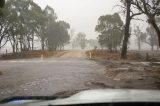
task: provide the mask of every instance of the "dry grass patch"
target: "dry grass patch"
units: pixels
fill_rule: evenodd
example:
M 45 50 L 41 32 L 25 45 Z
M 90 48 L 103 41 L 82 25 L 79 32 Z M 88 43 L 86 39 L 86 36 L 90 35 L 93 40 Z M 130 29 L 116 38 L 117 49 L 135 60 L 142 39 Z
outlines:
M 116 60 L 120 59 L 120 53 L 116 52 L 109 52 L 106 50 L 97 49 L 95 50 L 91 50 L 86 52 L 87 57 L 90 57 L 90 52 L 92 56 L 92 58 L 96 59 L 101 58 L 102 59 L 106 59 L 110 60 L 111 59 Z
M 154 52 L 146 51 L 128 51 L 127 56 L 128 59 L 126 60 L 137 61 L 160 61 L 160 53 L 158 52 L 159 53 L 152 51 Z M 120 60 L 120 51 L 114 52 L 116 51 L 110 52 L 106 50 L 98 49 L 94 49 L 96 50 L 90 50 L 86 52 L 86 54 L 88 58 L 90 57 L 90 53 L 92 54 L 92 58 L 95 59 L 111 60 Z M 148 58 L 147 56 L 148 53 Z
M 28 51 L 20 53 L 12 54 L 14 53 L 3 54 L 0 58 L 0 59 L 5 60 L 12 59 L 16 59 L 31 58 L 37 58 L 41 57 L 42 54 L 43 56 L 43 57 L 47 58 L 48 57 L 56 56 L 58 54 L 62 54 L 66 51 L 45 51 L 38 50 L 34 51 Z

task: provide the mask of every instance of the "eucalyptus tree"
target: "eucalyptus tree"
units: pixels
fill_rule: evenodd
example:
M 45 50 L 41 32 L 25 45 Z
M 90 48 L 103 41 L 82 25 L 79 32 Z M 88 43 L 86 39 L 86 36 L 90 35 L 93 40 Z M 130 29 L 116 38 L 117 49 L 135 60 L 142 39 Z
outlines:
M 41 27 L 43 26 L 44 17 L 43 14 L 41 7 L 40 7 L 35 3 L 32 1 L 28 1 L 28 3 L 29 5 L 27 14 L 25 18 L 26 21 L 25 22 L 26 27 L 28 35 L 27 33 L 27 35 L 28 43 L 30 44 L 31 41 L 31 45 L 29 45 L 30 48 L 29 47 L 30 51 L 32 49 L 33 51 L 34 43 L 34 38 L 36 35 L 37 37 L 40 32 L 38 31 L 42 29 Z
M 47 19 L 44 25 L 44 30 L 46 38 L 46 45 L 49 50 L 56 50 L 57 48 L 57 44 L 56 46 L 57 40 L 57 36 L 55 36 L 57 32 L 56 31 L 56 27 L 55 26 L 57 25 L 56 21 L 57 17 L 55 13 L 54 9 L 49 6 L 46 6 L 45 10 L 44 8 L 44 13 Z
M 4 10 L 5 9 L 3 9 L 5 4 L 5 0 L 1 0 L 0 3 L 0 50 L 7 42 L 8 38 L 6 32 L 6 27 L 7 23 L 6 25 L 6 19 L 4 17 L 4 13 L 3 15 Z M 4 42 L 4 40 L 5 40 L 5 41 Z
M 26 1 L 24 0 L 9 0 L 11 1 L 7 1 L 6 4 L 5 8 L 6 12 L 5 16 L 8 21 L 9 27 L 8 35 L 10 35 L 9 37 L 11 45 L 12 45 L 13 51 L 14 52 L 18 50 L 20 48 L 19 52 L 20 51 L 33 50 L 34 46 L 34 40 L 35 36 L 37 36 L 41 34 L 41 30 L 43 25 L 43 19 L 44 15 L 42 9 L 35 3 L 31 0 Z
M 86 45 L 86 34 L 82 32 L 79 32 L 77 35 L 76 40 L 74 41 L 76 41 L 78 45 L 76 46 L 80 46 L 81 49 L 85 49 Z
M 151 46 L 151 50 L 154 50 L 154 46 L 157 46 L 157 50 L 159 45 L 158 44 L 158 39 L 156 35 L 156 33 L 153 27 L 152 26 L 148 26 L 146 29 L 146 33 L 148 37 L 148 40 L 147 38 L 146 43 L 150 45 Z
M 128 45 L 130 34 L 130 28 L 131 20 L 135 18 L 133 17 L 135 17 L 142 14 L 142 12 L 138 11 L 136 11 L 136 12 L 132 10 L 134 7 L 132 5 L 133 0 L 119 0 L 122 2 L 122 6 L 120 6 L 124 9 L 124 13 L 126 14 L 125 18 L 126 16 L 125 21 L 125 27 L 124 36 L 122 48 L 121 54 L 121 58 L 123 59 L 127 59 L 127 51 Z
M 60 38 L 59 43 L 59 47 L 60 49 L 65 47 L 63 46 L 68 43 L 69 43 L 70 37 L 68 30 L 70 29 L 70 27 L 69 23 L 67 23 L 64 21 L 60 21 L 58 22 L 60 26 L 61 27 L 63 27 L 58 30 L 60 30 L 59 33 L 60 33 L 59 40 Z
M 6 9 L 5 17 L 7 20 L 8 27 L 9 29 L 7 33 L 9 36 L 9 40 L 13 50 L 13 53 L 18 52 L 18 48 L 19 50 L 18 46 L 20 43 L 21 49 L 22 52 L 22 46 L 24 42 L 22 40 L 24 39 L 21 39 L 23 35 L 24 29 L 24 23 L 22 23 L 22 19 L 23 20 L 25 19 L 21 17 L 22 13 L 21 14 L 22 9 L 21 7 L 23 3 L 22 4 L 20 0 L 19 4 L 17 0 L 10 0 L 12 1 L 8 1 L 6 2 L 5 11 Z
M 1 33 L 0 34 L 0 48 L 2 44 L 3 41 L 5 45 L 8 39 L 13 49 L 13 53 L 18 52 L 33 50 L 34 50 L 34 41 L 37 36 L 40 39 L 42 50 L 47 49 L 51 50 L 55 50 L 58 48 L 62 48 L 69 40 L 70 39 L 68 31 L 70 27 L 71 26 L 67 23 L 63 21 L 57 21 L 57 16 L 55 12 L 54 13 L 54 9 L 49 6 L 48 6 L 43 10 L 32 0 L 8 0 L 3 11 L 5 11 L 5 15 L 4 16 L 0 16 L 1 23 L 0 28 Z M 6 42 L 4 42 L 5 41 L 6 38 Z
M 160 15 L 160 0 L 133 0 L 132 5 L 140 12 L 144 14 L 148 17 L 148 22 L 152 25 L 155 30 L 155 31 L 157 34 L 158 39 L 159 43 L 159 47 L 160 45 L 160 28 L 158 26 L 156 19 L 156 17 Z
M 70 37 L 69 36 L 68 30 L 69 26 L 69 24 L 63 21 L 64 22 L 60 21 L 52 24 L 51 25 L 51 29 L 49 30 L 47 35 L 48 39 L 48 44 L 50 45 L 48 45 L 50 50 L 55 50 L 64 48 L 64 45 L 69 42 Z
M 114 48 L 114 50 L 118 50 L 117 49 L 120 45 L 122 41 L 123 37 L 124 26 L 122 21 L 118 13 L 114 13 L 113 15 L 109 15 L 101 16 L 100 17 L 98 20 L 98 24 L 95 29 L 99 34 L 99 42 L 101 46 L 104 46 L 107 47 L 111 52 Z
M 3 14 L 3 9 L 5 4 L 5 0 L 0 0 L 0 16 L 4 15 Z
M 4 16 L 0 16 L 0 50 L 4 45 L 5 47 L 5 45 L 8 41 L 8 37 L 7 33 L 8 27 L 7 21 Z
M 141 46 L 143 42 L 146 42 L 146 33 L 144 33 L 140 30 L 139 26 L 135 26 L 137 27 L 134 29 L 134 34 L 136 37 L 136 41 L 138 46 L 138 50 L 141 50 Z
M 5 4 L 5 0 L 1 0 L 0 3 L 0 8 L 3 8 Z
M 48 6 L 47 6 L 44 11 L 45 15 L 47 18 L 46 24 L 45 25 L 46 27 L 44 28 L 45 36 L 46 36 L 47 48 L 50 50 L 54 50 L 61 49 L 63 48 L 65 43 L 69 42 L 70 37 L 69 36 L 68 30 L 70 27 L 70 25 L 64 21 L 57 21 L 57 16 L 55 12 L 54 13 L 54 9 Z

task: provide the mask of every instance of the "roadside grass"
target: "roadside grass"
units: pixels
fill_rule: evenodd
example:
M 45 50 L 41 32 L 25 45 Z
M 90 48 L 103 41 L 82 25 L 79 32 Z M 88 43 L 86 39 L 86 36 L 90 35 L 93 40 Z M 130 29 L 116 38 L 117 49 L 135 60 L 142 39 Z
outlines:
M 62 55 L 62 54 L 66 52 L 64 51 L 46 51 L 36 50 L 34 51 L 27 51 L 19 53 L 16 53 L 12 54 L 14 53 L 9 53 L 1 55 L 0 58 L 2 60 L 18 59 L 22 59 L 27 58 L 25 59 L 30 58 L 39 58 L 43 55 L 44 58 L 48 58 L 49 57 Z
M 110 79 L 111 80 L 116 84 L 112 86 L 115 86 L 119 88 L 125 88 L 130 89 L 128 88 L 137 89 L 160 89 L 160 64 L 144 64 L 144 62 L 123 62 L 117 61 L 119 62 L 108 62 L 106 66 L 105 73 L 106 78 Z
M 106 50 L 97 49 L 95 50 L 90 50 L 86 52 L 87 57 L 90 58 L 90 52 L 92 55 L 92 59 L 97 60 L 101 62 L 101 60 L 106 67 L 106 69 L 104 70 L 106 78 L 111 82 L 105 82 L 107 86 L 108 85 L 109 85 L 114 88 L 141 89 L 160 89 L 160 63 L 156 61 L 160 61 L 160 55 L 159 51 L 128 51 L 128 59 L 126 60 L 121 60 L 120 57 L 120 52 L 110 52 Z
M 127 55 L 128 59 L 126 60 L 137 61 L 160 61 L 160 52 L 156 51 L 137 51 L 131 50 L 133 51 L 128 51 Z M 90 58 L 90 54 L 91 52 L 92 59 L 96 59 L 111 60 L 121 60 L 120 57 L 121 53 L 120 55 L 120 52 L 116 51 L 110 52 L 106 50 L 102 49 L 104 50 L 100 49 L 93 49 L 95 50 L 90 50 L 86 52 L 87 57 Z
M 118 60 L 120 59 L 119 53 L 117 52 L 108 52 L 107 50 L 95 49 L 94 50 L 90 50 L 86 52 L 87 57 L 90 57 L 90 52 L 91 54 L 92 59 L 100 59 L 98 58 L 103 59 L 111 60 L 109 59 Z

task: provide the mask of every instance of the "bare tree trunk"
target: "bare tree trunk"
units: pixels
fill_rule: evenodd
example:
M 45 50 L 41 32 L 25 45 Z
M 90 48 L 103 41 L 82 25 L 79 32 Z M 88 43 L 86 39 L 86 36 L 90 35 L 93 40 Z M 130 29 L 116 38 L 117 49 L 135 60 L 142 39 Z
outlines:
M 16 49 L 16 53 L 18 53 L 18 43 L 15 44 Z
M 24 46 L 25 48 L 23 41 L 23 37 L 24 36 L 20 37 L 20 47 L 22 53 L 24 50 Z
M 41 41 L 41 48 L 44 52 L 44 46 L 45 46 L 44 42 L 44 38 L 42 36 Z
M 2 39 L 0 39 L 0 50 L 1 48 L 2 43 L 1 45 L 2 42 Z
M 139 37 L 138 42 L 138 50 L 141 50 L 141 42 Z
M 127 10 L 126 19 L 125 30 L 125 34 L 124 38 L 123 43 L 121 54 L 121 58 L 123 59 L 127 59 L 127 47 L 129 36 L 129 31 L 130 23 L 131 19 L 130 14 L 131 0 L 125 0 L 126 2 Z
M 21 53 L 23 48 L 22 47 L 22 42 L 20 42 L 20 49 Z
M 151 51 L 155 50 L 154 49 L 154 46 L 152 44 L 151 46 Z
M 44 51 L 44 42 L 41 42 L 41 46 L 43 51 Z
M 150 43 L 151 45 L 151 51 L 153 51 L 154 47 L 154 39 L 152 34 Z
M 16 52 L 16 48 L 15 41 L 12 41 L 14 42 L 10 45 L 12 45 L 12 50 L 14 55 Z
M 34 35 L 32 35 L 32 50 L 34 50 Z
M 152 19 L 150 18 L 151 21 L 150 22 L 154 28 L 156 32 L 158 37 L 159 46 L 160 48 L 160 30 L 158 26 L 155 21 L 155 19 Z
M 30 51 L 31 49 L 30 41 L 28 37 L 27 39 L 28 47 L 27 46 L 27 51 Z

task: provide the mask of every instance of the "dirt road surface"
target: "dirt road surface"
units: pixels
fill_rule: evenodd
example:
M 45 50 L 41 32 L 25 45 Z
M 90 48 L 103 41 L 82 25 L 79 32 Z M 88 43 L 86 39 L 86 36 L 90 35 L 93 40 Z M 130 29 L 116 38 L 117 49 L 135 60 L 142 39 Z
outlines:
M 0 61 L 0 72 L 1 70 L 2 74 L 0 77 L 0 100 L 1 100 L 8 97 L 19 96 L 49 96 L 59 92 L 66 91 L 81 90 L 86 89 L 90 89 L 103 88 L 107 86 L 102 82 L 105 82 L 105 78 L 104 71 L 105 67 L 102 65 L 94 61 L 88 60 L 85 56 L 85 51 L 67 51 L 66 53 L 59 57 L 46 58 L 42 60 L 42 59 L 38 58 L 34 59 L 24 59 L 14 60 Z
M 85 51 L 73 51 L 69 52 L 66 52 L 63 56 L 62 54 L 61 58 L 67 58 L 65 57 L 69 58 L 67 57 L 74 58 L 86 58 Z

